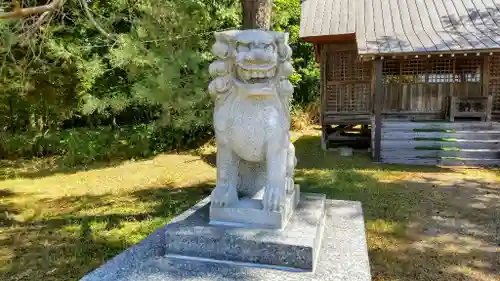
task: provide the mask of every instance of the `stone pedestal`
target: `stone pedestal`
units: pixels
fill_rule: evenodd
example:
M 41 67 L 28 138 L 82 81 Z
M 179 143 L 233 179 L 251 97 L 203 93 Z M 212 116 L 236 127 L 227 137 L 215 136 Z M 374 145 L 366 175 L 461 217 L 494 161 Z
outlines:
M 183 257 L 187 259 L 196 258 L 204 258 L 213 260 L 269 266 L 286 267 L 310 271 L 314 271 L 314 265 L 318 254 L 324 227 L 325 213 L 325 195 L 302 194 L 300 202 L 287 225 L 283 230 L 274 230 L 258 228 L 244 228 L 229 226 L 213 225 L 207 224 L 208 210 L 207 206 L 201 209 L 184 221 L 170 227 L 165 231 L 166 239 L 166 249 L 167 255 L 173 255 L 178 258 Z
M 208 224 L 210 199 L 207 198 L 169 223 L 136 245 L 128 249 L 85 277 L 80 281 L 176 281 L 181 280 L 216 281 L 239 281 L 243 280 L 262 281 L 274 280 L 287 281 L 370 281 L 371 278 L 362 209 L 360 202 L 331 200 L 311 197 L 305 194 L 285 230 L 258 230 L 244 229 L 225 226 L 213 226 Z M 318 221 L 321 201 L 324 217 Z M 230 257 L 220 256 L 225 250 Z M 259 248 L 263 254 L 258 256 Z M 271 258 L 265 258 L 274 253 Z

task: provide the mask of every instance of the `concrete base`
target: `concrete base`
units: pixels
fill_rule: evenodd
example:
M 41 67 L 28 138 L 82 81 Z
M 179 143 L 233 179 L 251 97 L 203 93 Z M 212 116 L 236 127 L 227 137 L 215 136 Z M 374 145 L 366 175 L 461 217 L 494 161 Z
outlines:
M 264 190 L 262 190 L 252 198 L 245 199 L 245 198 L 239 200 L 236 205 L 221 208 L 219 207 L 210 207 L 210 224 L 215 225 L 229 226 L 256 229 L 284 229 L 293 213 L 299 201 L 300 193 L 299 185 L 294 185 L 294 187 L 290 193 L 286 195 L 284 210 L 281 212 L 271 212 L 263 210 L 262 199 Z
M 138 244 L 128 249 L 88 275 L 80 281 L 145 281 L 204 280 L 210 281 L 251 280 L 255 281 L 264 280 L 299 281 L 309 280 L 334 281 L 367 281 L 371 280 L 362 209 L 360 202 L 329 200 L 325 200 L 325 226 L 316 268 L 314 272 L 285 267 L 273 266 L 244 262 L 224 261 L 198 257 L 188 258 L 167 252 L 166 239 L 165 233 L 172 230 L 172 225 L 181 224 L 197 216 L 193 215 L 207 206 L 210 199 L 208 197 Z M 198 217 L 197 221 L 192 219 L 191 223 L 197 223 L 204 217 Z

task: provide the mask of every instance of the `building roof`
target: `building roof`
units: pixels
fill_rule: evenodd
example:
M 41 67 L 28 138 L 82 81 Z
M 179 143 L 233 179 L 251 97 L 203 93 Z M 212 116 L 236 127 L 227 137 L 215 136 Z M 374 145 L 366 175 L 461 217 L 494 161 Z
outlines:
M 383 54 L 437 52 L 474 51 L 500 49 L 500 0 L 302 0 L 302 11 L 300 31 L 300 37 L 312 41 L 316 37 L 347 34 L 355 34 L 357 42 L 359 54 Z

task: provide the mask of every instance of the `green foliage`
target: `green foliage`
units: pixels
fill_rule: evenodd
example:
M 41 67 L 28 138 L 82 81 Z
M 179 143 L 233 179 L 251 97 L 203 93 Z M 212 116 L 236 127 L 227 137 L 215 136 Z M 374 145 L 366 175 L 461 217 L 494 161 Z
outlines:
M 295 83 L 295 89 L 296 93 L 294 96 L 294 100 L 296 104 L 307 105 L 317 102 L 319 99 L 320 89 L 319 84 L 320 70 L 314 63 L 305 68 L 300 68 L 298 73 L 302 77 Z
M 143 124 L 139 125 L 115 128 L 111 127 L 100 127 L 93 129 L 83 128 L 63 130 L 55 132 L 35 133 L 25 133 L 10 135 L 5 133 L 0 135 L 0 158 L 27 158 L 51 156 L 60 156 L 65 165 L 70 166 L 88 164 L 94 161 L 108 161 L 114 159 L 124 159 L 148 157 L 170 150 L 178 150 L 195 148 L 212 136 L 210 128 L 206 127 L 193 128 L 187 131 L 170 127 L 158 126 L 154 124 Z
M 93 0 L 88 2 L 93 15 L 106 32 L 112 34 L 116 40 L 111 40 L 97 29 L 86 16 L 78 1 L 66 1 L 63 10 L 42 27 L 35 36 L 28 37 L 24 26 L 32 19 L 0 22 L 0 77 L 0 91 L 1 103 L 13 112 L 19 112 L 19 108 L 28 108 L 18 119 L 4 118 L 2 126 L 17 131 L 27 123 L 30 129 L 42 131 L 47 128 L 56 128 L 61 121 L 75 115 L 92 116 L 101 115 L 107 117 L 114 115 L 137 103 L 163 104 L 165 111 L 165 125 L 184 126 L 187 130 L 193 125 L 207 124 L 209 118 L 207 113 L 211 103 L 205 90 L 208 80 L 206 66 L 211 59 L 210 52 L 213 31 L 238 25 L 239 15 L 234 1 L 189 0 L 163 1 L 158 0 L 122 1 Z M 16 99 L 18 104 L 12 104 L 11 99 Z M 48 77 L 41 80 L 44 84 L 40 85 L 40 77 Z M 192 111 L 200 112 L 193 117 Z
M 239 27 L 241 10 L 238 0 L 174 0 L 170 1 L 154 0 L 125 1 L 121 0 L 87 0 L 92 16 L 101 28 L 97 28 L 81 7 L 79 0 L 65 2 L 63 9 L 35 31 L 29 28 L 36 18 L 0 20 L 0 129 L 4 132 L 0 137 L 0 157 L 7 158 L 59 155 L 72 164 L 115 158 L 143 157 L 167 150 L 193 146 L 211 136 L 213 102 L 205 90 L 209 82 L 208 65 L 213 59 L 211 52 L 214 31 Z M 296 71 L 290 79 L 295 87 L 294 104 L 305 106 L 317 99 L 319 74 L 310 44 L 299 41 L 300 0 L 274 0 L 274 30 L 288 30 L 294 54 L 294 66 Z M 44 1 L 31 0 L 28 5 L 44 4 Z
M 302 42 L 299 38 L 300 24 L 301 0 L 275 0 L 274 15 L 273 14 L 274 29 L 280 31 L 287 31 L 290 35 L 290 43 L 293 50 L 293 64 L 296 72 L 289 78 L 295 88 L 294 99 L 294 104 L 298 104 L 307 107 L 310 103 L 314 103 L 319 97 L 319 68 L 315 60 L 311 43 Z

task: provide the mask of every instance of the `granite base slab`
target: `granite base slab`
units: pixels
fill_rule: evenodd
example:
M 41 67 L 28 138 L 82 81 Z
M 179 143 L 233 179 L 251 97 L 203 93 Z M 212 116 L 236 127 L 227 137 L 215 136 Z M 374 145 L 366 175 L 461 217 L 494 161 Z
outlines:
M 249 265 L 227 262 L 215 262 L 211 260 L 187 260 L 166 255 L 165 233 L 169 225 L 183 221 L 208 204 L 210 200 L 208 197 L 175 219 L 171 223 L 156 231 L 138 244 L 126 250 L 86 276 L 80 281 L 172 281 L 177 280 L 220 281 L 250 280 L 255 281 L 273 280 L 290 281 L 316 280 L 321 281 L 369 281 L 371 278 L 362 208 L 360 202 L 332 200 L 325 200 L 325 226 L 316 270 L 312 272 L 299 272 L 285 269 L 268 268 L 258 265 Z
M 214 211 L 208 208 L 208 204 L 181 222 L 172 224 L 167 227 L 165 232 L 166 240 L 166 253 L 171 256 L 190 258 L 194 257 L 226 261 L 261 264 L 265 265 L 296 268 L 313 272 L 324 228 L 325 194 L 300 194 L 300 200 L 286 227 L 282 230 L 251 228 L 245 228 L 223 225 L 212 225 L 208 223 L 209 212 Z

